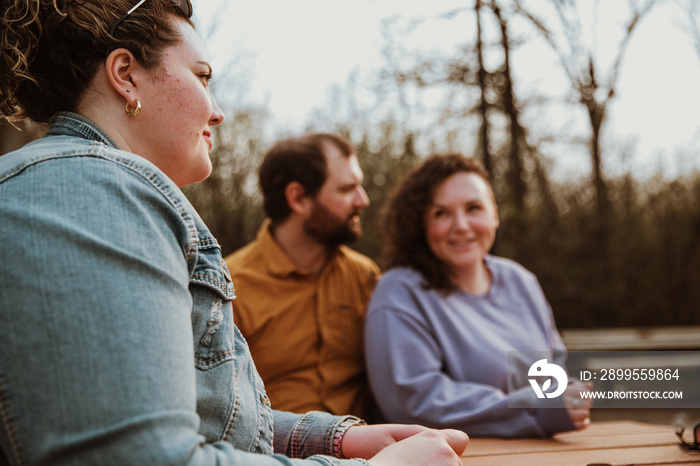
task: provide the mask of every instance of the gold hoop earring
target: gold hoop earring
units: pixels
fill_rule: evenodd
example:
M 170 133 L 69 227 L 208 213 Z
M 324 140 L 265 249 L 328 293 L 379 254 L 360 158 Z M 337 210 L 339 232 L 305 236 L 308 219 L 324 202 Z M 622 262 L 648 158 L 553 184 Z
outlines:
M 129 102 L 126 103 L 125 110 L 126 114 L 131 117 L 134 117 L 138 115 L 141 109 L 141 105 L 140 101 L 136 98 L 136 107 L 132 110 L 130 110 L 129 106 Z

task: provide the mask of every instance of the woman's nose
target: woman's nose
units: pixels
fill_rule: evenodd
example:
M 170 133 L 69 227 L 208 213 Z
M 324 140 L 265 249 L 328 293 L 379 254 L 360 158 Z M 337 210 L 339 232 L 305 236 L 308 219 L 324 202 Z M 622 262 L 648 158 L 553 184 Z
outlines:
M 454 218 L 454 228 L 460 230 L 467 230 L 470 228 L 469 219 L 465 212 L 458 210 Z
M 211 97 L 212 107 L 212 113 L 211 117 L 209 121 L 209 125 L 212 126 L 220 125 L 224 120 L 224 115 L 220 108 L 213 97 Z

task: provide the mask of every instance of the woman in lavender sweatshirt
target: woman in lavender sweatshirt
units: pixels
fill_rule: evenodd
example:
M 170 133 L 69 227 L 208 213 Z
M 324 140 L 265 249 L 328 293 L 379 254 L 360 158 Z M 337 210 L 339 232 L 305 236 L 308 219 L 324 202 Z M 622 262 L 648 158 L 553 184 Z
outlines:
M 385 210 L 386 243 L 384 260 L 387 271 L 379 282 L 371 300 L 366 321 L 366 356 L 371 387 L 383 415 L 390 421 L 460 429 L 472 436 L 547 437 L 558 432 L 585 428 L 589 422 L 589 403 L 580 397 L 579 392 L 590 387 L 571 379 L 563 395 L 549 401 L 548 407 L 540 407 L 534 388 L 528 381 L 528 370 L 532 363 L 517 352 L 536 351 L 551 363 L 563 364 L 566 349 L 556 328 L 551 310 L 535 276 L 516 262 L 489 254 L 499 225 L 498 212 L 488 174 L 477 160 L 458 154 L 431 156 L 402 180 Z

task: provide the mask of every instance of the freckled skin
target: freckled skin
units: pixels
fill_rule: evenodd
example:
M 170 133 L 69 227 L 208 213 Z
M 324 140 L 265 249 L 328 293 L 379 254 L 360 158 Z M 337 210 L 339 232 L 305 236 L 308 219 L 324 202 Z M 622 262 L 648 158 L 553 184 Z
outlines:
M 211 69 L 208 64 L 206 51 L 201 40 L 189 24 L 182 20 L 178 20 L 182 41 L 168 49 L 160 66 L 152 72 L 151 78 L 142 83 L 141 91 L 143 108 L 137 118 L 140 125 L 137 131 L 138 147 L 135 151 L 155 164 L 169 176 L 179 187 L 205 179 L 211 172 L 211 162 L 208 154 L 211 147 L 211 128 L 223 122 L 223 115 L 211 96 L 208 87 Z

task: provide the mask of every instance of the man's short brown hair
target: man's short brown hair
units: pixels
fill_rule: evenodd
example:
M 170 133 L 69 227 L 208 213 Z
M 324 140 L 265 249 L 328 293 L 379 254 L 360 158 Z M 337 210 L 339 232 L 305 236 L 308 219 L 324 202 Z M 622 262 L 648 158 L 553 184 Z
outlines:
M 285 194 L 285 190 L 288 184 L 295 181 L 302 185 L 307 196 L 315 197 L 327 178 L 327 161 L 324 152 L 324 145 L 330 144 L 338 148 L 343 156 L 348 157 L 355 153 L 352 145 L 344 139 L 336 135 L 324 133 L 313 133 L 297 137 L 287 138 L 280 141 L 271 148 L 265 156 L 259 171 L 259 180 L 264 199 L 263 204 L 266 214 L 273 223 L 278 223 L 287 219 L 291 213 Z

